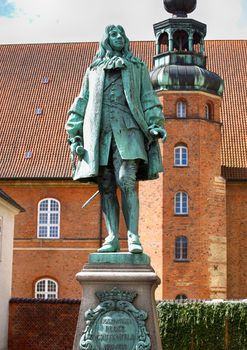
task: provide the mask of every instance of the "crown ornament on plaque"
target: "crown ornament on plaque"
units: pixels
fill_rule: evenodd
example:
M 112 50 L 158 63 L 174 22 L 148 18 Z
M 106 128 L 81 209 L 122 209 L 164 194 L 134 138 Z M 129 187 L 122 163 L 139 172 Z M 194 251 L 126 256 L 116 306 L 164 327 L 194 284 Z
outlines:
M 100 301 L 101 302 L 112 300 L 113 301 L 127 301 L 131 303 L 132 303 L 135 298 L 136 298 L 137 294 L 136 292 L 133 292 L 121 290 L 116 287 L 115 287 L 109 291 L 104 291 L 96 292 L 96 295 L 97 297 Z

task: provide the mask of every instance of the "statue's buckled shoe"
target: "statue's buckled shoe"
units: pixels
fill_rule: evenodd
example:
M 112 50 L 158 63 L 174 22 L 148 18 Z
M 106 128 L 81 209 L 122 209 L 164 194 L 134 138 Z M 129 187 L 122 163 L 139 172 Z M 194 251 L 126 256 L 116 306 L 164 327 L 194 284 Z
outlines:
M 101 253 L 114 252 L 118 252 L 120 249 L 120 245 L 118 239 L 112 239 L 111 241 L 106 239 L 101 248 L 100 247 L 97 251 Z
M 139 236 L 134 235 L 130 235 L 132 236 L 129 236 L 128 241 L 128 249 L 130 253 L 134 253 L 139 254 L 143 252 L 143 249 L 138 237 Z

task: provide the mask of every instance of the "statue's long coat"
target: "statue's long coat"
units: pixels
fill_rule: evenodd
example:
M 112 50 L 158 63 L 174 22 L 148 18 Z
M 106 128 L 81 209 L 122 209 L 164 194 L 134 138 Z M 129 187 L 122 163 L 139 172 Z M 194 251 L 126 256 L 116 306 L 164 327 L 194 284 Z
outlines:
M 88 181 L 98 176 L 99 162 L 99 140 L 104 82 L 105 76 L 105 71 L 101 65 L 93 69 L 88 69 L 84 78 L 80 94 L 75 100 L 69 111 L 69 118 L 66 124 L 66 128 L 70 139 L 78 135 L 82 136 L 85 153 L 82 160 L 78 162 L 73 178 L 75 180 Z M 148 128 L 152 125 L 159 126 L 163 126 L 164 118 L 161 105 L 157 96 L 152 87 L 147 68 L 144 63 L 133 63 L 126 60 L 126 67 L 121 70 L 123 85 L 126 99 L 130 110 L 135 120 L 145 136 L 145 146 L 147 150 L 148 158 L 148 164 L 141 163 L 137 178 L 143 180 L 157 178 L 159 172 L 163 172 L 163 167 L 158 143 L 151 136 Z M 126 143 L 130 141 L 126 140 Z

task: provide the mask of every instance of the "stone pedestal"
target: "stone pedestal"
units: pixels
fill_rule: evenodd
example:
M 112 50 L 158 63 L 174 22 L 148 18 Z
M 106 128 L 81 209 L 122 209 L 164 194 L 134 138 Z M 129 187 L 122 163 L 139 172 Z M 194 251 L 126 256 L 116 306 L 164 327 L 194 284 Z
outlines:
M 156 305 L 154 297 L 154 292 L 160 282 L 160 280 L 150 265 L 150 260 L 148 256 L 144 254 L 116 253 L 94 253 L 89 255 L 89 262 L 84 267 L 82 271 L 78 273 L 76 277 L 83 289 L 83 295 L 79 315 L 76 333 L 74 341 L 73 350 L 79 350 L 79 346 L 80 340 L 83 334 L 85 339 L 94 337 L 94 346 L 95 350 L 134 350 L 136 344 L 144 339 L 146 345 L 142 349 L 162 350 L 156 312 Z M 112 307 L 113 303 L 115 307 L 114 311 L 107 311 L 107 307 Z M 85 314 L 91 308 L 91 312 Z M 98 333 L 92 337 L 92 333 Z

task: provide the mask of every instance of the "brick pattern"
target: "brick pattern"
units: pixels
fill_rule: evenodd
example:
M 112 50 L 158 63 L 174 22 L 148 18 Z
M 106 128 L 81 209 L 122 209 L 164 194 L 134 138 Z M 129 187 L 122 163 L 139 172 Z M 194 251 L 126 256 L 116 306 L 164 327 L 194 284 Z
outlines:
M 46 302 L 38 300 L 13 300 L 10 302 L 9 327 L 9 339 L 8 350 L 51 350 L 72 350 L 73 341 L 79 312 L 80 300 L 75 300 L 69 301 L 63 300 L 50 301 Z
M 246 282 L 247 278 L 247 218 L 246 214 L 247 208 L 247 188 L 245 183 L 232 182 L 227 184 L 227 233 L 228 249 L 227 253 L 228 259 L 228 271 L 227 276 L 228 282 L 227 286 L 228 292 L 227 298 L 246 298 L 247 292 L 247 286 Z
M 96 251 L 100 246 L 102 241 L 106 235 L 104 220 L 100 221 L 100 196 L 96 197 L 88 206 L 83 209 L 81 207 L 84 202 L 94 194 L 97 189 L 97 185 L 84 185 L 67 180 L 69 181 L 57 182 L 46 182 L 45 185 L 40 182 L 29 181 L 23 182 L 19 181 L 5 182 L 4 190 L 18 202 L 26 211 L 16 216 L 13 267 L 13 275 L 12 296 L 17 297 L 34 297 L 34 290 L 35 282 L 39 279 L 48 277 L 57 281 L 59 285 L 59 298 L 79 298 L 81 295 L 81 288 L 76 280 L 75 275 L 81 270 L 83 266 L 88 260 L 88 254 Z M 61 230 L 59 239 L 37 239 L 37 224 L 38 204 L 40 200 L 45 198 L 54 198 L 60 201 L 61 209 Z M 126 249 L 126 230 L 123 218 L 121 215 L 120 226 L 120 231 L 121 245 L 122 249 Z
M 221 163 L 220 146 L 221 138 L 219 118 L 220 99 L 203 93 L 187 93 L 163 92 L 161 96 L 164 107 L 164 111 L 167 116 L 166 127 L 169 137 L 163 148 L 164 165 L 166 170 L 162 181 L 163 211 L 163 239 L 160 243 L 160 250 L 163 256 L 163 273 L 162 277 L 163 285 L 163 298 L 173 299 L 179 294 L 186 294 L 188 298 L 197 298 L 226 297 L 226 254 L 219 258 L 214 249 L 214 242 L 224 240 L 226 234 L 225 213 L 225 186 L 224 181 L 221 177 Z M 189 215 L 180 216 L 174 215 L 174 194 L 180 191 L 187 192 L 189 197 Z M 174 258 L 174 244 L 177 236 L 186 236 L 189 242 L 188 251 L 188 262 L 177 262 Z M 189 163 L 187 168 L 174 167 L 174 148 L 179 143 L 187 144 Z M 176 119 L 175 114 L 176 101 L 181 97 L 187 101 L 188 115 L 186 119 Z M 214 104 L 214 120 L 206 121 L 203 107 L 208 100 Z M 214 272 L 213 265 L 217 265 L 218 272 Z M 218 284 L 214 285 L 217 277 Z M 211 248 L 212 255 L 208 254 Z M 226 241 L 223 248 L 226 249 Z M 222 179 L 222 183 L 217 179 Z M 156 256 L 152 254 L 152 259 Z

